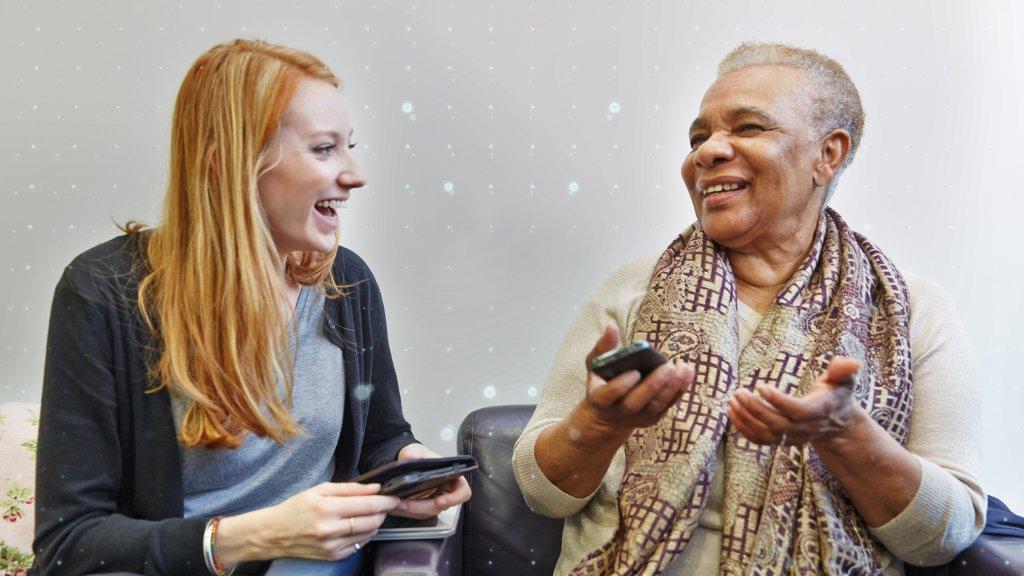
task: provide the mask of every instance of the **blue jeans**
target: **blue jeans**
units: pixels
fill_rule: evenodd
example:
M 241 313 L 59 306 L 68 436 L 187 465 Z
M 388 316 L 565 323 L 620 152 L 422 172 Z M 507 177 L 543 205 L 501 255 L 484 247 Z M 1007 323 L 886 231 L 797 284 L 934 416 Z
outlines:
M 361 550 L 346 558 L 335 562 L 290 558 L 283 558 L 274 561 L 264 576 L 358 576 L 364 550 Z

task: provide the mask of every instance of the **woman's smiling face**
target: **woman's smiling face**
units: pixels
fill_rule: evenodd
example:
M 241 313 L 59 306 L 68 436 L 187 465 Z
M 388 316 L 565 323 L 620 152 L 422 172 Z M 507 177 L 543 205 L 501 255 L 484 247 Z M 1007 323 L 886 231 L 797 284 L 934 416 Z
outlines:
M 260 177 L 258 183 L 259 197 L 278 251 L 283 254 L 295 251 L 329 252 L 336 245 L 339 222 L 337 211 L 353 189 L 365 186 L 365 181 L 350 153 L 352 130 L 345 103 L 337 88 L 322 80 L 306 79 L 301 81 L 284 114 L 280 129 L 268 146 L 272 168 Z
M 823 199 L 823 191 L 816 192 L 815 173 L 821 162 L 821 138 L 812 132 L 809 119 L 811 101 L 803 73 L 791 67 L 760 65 L 745 68 L 723 75 L 708 89 L 701 103 L 699 114 L 690 129 L 691 150 L 682 163 L 682 175 L 691 197 L 698 220 L 709 237 L 728 248 L 740 248 L 777 240 L 816 223 Z

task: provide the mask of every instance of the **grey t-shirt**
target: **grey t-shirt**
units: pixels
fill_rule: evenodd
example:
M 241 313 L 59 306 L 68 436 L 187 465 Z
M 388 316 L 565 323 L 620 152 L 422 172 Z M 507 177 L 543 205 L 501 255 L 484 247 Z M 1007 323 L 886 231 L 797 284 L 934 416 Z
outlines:
M 312 287 L 302 286 L 297 300 L 291 340 L 295 366 L 292 417 L 301 427 L 299 435 L 279 445 L 270 439 L 247 435 L 242 445 L 235 450 L 180 447 L 185 517 L 208 515 L 232 515 L 274 505 L 301 491 L 331 479 L 334 469 L 334 453 L 340 436 L 344 411 L 344 375 L 341 350 L 324 336 L 322 329 L 325 297 Z M 180 423 L 189 404 L 171 394 L 176 430 L 180 432 Z

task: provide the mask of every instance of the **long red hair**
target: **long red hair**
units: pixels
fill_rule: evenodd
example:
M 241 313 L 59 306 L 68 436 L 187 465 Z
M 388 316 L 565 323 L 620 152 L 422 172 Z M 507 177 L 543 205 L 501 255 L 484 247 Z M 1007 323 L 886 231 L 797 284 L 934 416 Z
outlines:
M 261 206 L 257 186 L 260 175 L 273 168 L 277 151 L 270 145 L 299 82 L 310 77 L 339 86 L 339 81 L 323 62 L 308 53 L 260 41 L 240 39 L 213 47 L 196 60 L 181 84 L 173 113 L 169 178 L 162 224 L 153 229 L 131 221 L 123 229 L 143 239 L 148 270 L 140 283 L 138 297 L 142 318 L 159 336 L 159 359 L 153 366 L 153 379 L 190 402 L 180 428 L 180 439 L 186 446 L 237 447 L 248 432 L 281 442 L 300 430 L 290 415 L 294 368 L 288 338 L 288 318 L 281 312 L 285 286 L 280 271 L 280 257 Z M 331 274 L 337 247 L 329 253 L 304 252 L 288 254 L 284 273 L 301 284 L 317 286 L 332 299 L 343 293 Z

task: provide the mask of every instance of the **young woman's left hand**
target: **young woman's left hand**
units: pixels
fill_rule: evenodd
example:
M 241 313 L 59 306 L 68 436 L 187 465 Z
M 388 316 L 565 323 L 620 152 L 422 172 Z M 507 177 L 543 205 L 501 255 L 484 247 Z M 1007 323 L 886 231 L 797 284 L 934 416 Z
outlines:
M 467 501 L 471 496 L 471 490 L 468 482 L 465 477 L 460 477 L 438 488 L 435 493 L 425 498 L 418 499 L 408 498 L 402 500 L 398 506 L 390 511 L 391 515 L 417 519 L 424 519 L 433 517 L 448 508 Z M 397 458 L 398 461 L 427 458 L 440 458 L 441 456 L 433 452 L 421 444 L 410 444 L 401 449 Z

